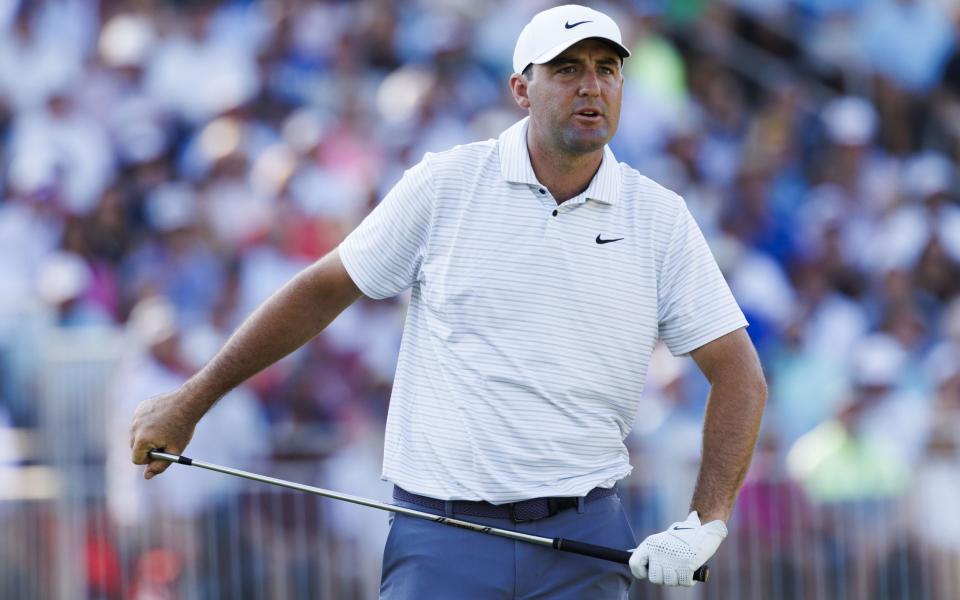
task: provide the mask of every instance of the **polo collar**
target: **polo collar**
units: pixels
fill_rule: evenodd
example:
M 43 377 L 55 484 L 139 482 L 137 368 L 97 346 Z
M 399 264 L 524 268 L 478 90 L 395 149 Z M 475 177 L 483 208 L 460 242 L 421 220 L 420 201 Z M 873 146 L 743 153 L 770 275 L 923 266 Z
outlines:
M 498 140 L 500 155 L 501 174 L 506 181 L 512 183 L 520 183 L 537 186 L 541 185 L 532 168 L 526 143 L 526 136 L 529 117 L 525 117 L 507 129 L 500 135 Z M 588 199 L 610 204 L 616 204 L 620 191 L 620 172 L 618 163 L 611 149 L 605 145 L 603 158 L 599 169 L 582 195 L 583 199 Z

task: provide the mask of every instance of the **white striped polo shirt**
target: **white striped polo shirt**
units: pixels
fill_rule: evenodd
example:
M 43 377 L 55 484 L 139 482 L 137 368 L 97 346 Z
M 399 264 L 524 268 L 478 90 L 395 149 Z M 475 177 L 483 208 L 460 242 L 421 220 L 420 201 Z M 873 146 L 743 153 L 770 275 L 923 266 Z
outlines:
M 496 504 L 543 496 L 580 496 L 596 486 L 609 487 L 632 470 L 624 441 L 636 417 L 651 352 L 659 336 L 678 356 L 747 324 L 682 198 L 618 162 L 607 147 L 599 170 L 584 193 L 558 206 L 548 190 L 537 181 L 526 148 L 526 118 L 495 139 L 456 147 L 446 152 L 426 154 L 339 247 L 343 264 L 361 291 L 371 298 L 386 298 L 412 287 L 386 426 L 383 477 L 409 491 L 439 499 L 485 500 Z

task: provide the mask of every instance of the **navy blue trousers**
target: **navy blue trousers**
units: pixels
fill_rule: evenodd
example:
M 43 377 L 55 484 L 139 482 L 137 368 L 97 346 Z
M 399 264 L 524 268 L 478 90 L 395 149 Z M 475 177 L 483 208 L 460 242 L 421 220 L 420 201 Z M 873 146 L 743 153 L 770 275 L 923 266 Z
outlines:
M 394 513 L 385 548 L 380 593 L 381 600 L 478 599 L 488 600 L 501 599 L 626 599 L 633 578 L 628 566 L 471 531 Z M 514 524 L 511 520 L 453 515 L 462 519 L 495 527 L 551 538 L 560 537 L 627 550 L 635 547 L 637 543 L 618 496 L 614 495 L 583 505 L 581 512 L 575 507 L 534 522 Z M 443 514 L 414 504 L 396 501 L 397 505 L 435 514 Z

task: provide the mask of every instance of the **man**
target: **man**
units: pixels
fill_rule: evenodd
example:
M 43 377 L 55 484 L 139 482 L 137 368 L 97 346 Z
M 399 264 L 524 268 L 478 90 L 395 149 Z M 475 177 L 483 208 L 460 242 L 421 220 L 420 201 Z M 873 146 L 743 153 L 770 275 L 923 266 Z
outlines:
M 606 144 L 616 131 L 621 106 L 623 58 L 629 56 L 615 23 L 603 13 L 571 4 L 536 15 L 519 36 L 510 83 L 515 100 L 531 114 L 495 139 L 424 156 L 341 246 L 297 276 L 249 317 L 214 359 L 177 392 L 145 401 L 132 425 L 133 461 L 146 466 L 147 479 L 165 470 L 167 463 L 147 460 L 150 447 L 181 453 L 202 413 L 228 390 L 309 340 L 362 293 L 376 299 L 412 289 L 386 430 L 383 477 L 394 484 L 396 503 L 525 532 L 628 548 L 636 545 L 614 485 L 632 469 L 623 442 L 635 417 L 650 355 L 658 336 L 676 354 L 691 354 L 712 385 L 705 418 L 702 466 L 688 519 L 642 542 L 630 561 L 633 575 L 658 583 L 692 585 L 692 572 L 716 551 L 752 453 L 766 393 L 758 359 L 744 329 L 746 323 L 682 199 L 616 161 Z M 384 557 L 381 598 L 625 598 L 631 580 L 626 566 L 573 556 L 400 516 L 394 518 Z

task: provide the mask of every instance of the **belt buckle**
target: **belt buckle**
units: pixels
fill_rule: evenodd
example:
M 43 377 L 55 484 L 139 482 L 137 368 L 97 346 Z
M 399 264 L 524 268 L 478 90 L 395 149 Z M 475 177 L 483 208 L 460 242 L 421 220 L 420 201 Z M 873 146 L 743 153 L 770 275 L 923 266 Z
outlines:
M 563 510 L 577 506 L 578 500 L 576 497 L 550 497 L 539 499 L 546 501 L 546 514 L 538 517 L 530 518 L 519 518 L 515 507 L 522 502 L 508 504 L 511 521 L 515 524 L 534 521 L 553 516 Z

